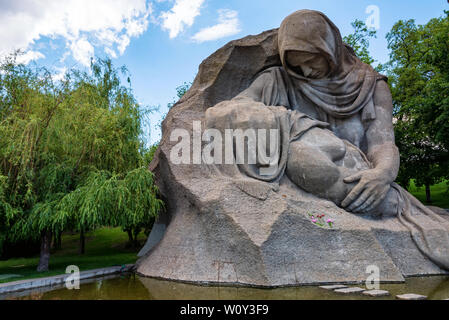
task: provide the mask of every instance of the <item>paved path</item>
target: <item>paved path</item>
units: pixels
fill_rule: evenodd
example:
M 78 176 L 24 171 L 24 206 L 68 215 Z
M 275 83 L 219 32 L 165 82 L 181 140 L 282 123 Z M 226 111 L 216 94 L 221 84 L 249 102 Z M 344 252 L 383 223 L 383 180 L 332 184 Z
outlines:
M 71 274 L 63 274 L 55 276 L 39 278 L 22 280 L 11 282 L 4 283 L 0 284 L 0 294 L 25 290 L 49 286 L 53 286 L 57 285 L 64 284 L 67 277 L 71 276 Z M 130 264 L 130 265 L 110 267 L 90 270 L 80 272 L 80 280 L 98 277 L 102 276 L 131 271 L 134 265 Z

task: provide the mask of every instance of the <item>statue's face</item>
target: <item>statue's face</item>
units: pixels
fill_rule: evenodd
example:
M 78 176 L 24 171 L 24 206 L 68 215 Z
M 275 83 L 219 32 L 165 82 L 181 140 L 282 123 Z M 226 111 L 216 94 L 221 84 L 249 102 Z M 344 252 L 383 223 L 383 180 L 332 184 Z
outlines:
M 319 54 L 305 52 L 299 51 L 288 51 L 286 57 L 288 65 L 294 69 L 302 71 L 302 73 L 305 77 L 312 78 L 316 79 L 325 77 L 329 71 L 329 65 L 327 59 L 323 55 Z

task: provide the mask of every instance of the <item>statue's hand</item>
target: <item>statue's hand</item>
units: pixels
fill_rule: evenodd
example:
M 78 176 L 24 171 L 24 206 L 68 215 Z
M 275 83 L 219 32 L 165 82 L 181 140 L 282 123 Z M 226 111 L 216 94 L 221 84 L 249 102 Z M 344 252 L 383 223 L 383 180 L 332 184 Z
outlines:
M 351 191 L 341 203 L 341 206 L 348 211 L 356 213 L 364 213 L 369 212 L 377 207 L 382 202 L 390 188 L 391 181 L 389 181 L 389 175 L 381 170 L 377 169 L 369 169 L 358 173 L 344 179 L 345 184 L 359 181 L 358 183 Z

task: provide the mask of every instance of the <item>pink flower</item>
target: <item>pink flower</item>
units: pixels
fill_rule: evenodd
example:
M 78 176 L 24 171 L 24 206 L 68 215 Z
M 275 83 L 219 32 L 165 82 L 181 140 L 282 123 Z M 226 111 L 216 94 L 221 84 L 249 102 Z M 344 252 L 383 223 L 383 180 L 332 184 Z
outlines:
M 327 222 L 328 223 L 332 223 L 335 222 L 331 219 L 328 219 Z
M 315 223 L 318 221 L 315 219 L 313 219 L 312 222 Z

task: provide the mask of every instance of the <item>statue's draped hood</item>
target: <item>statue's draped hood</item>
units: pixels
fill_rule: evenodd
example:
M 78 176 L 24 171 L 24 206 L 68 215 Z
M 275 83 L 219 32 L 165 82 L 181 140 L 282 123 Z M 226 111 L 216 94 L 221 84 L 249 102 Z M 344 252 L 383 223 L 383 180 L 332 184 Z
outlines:
M 285 18 L 280 27 L 278 34 L 278 43 L 280 58 L 284 69 L 291 77 L 296 86 L 301 92 L 306 97 L 327 114 L 336 118 L 343 118 L 348 117 L 362 110 L 362 120 L 369 120 L 375 118 L 374 104 L 372 99 L 377 80 L 386 78 L 378 73 L 374 69 L 357 58 L 351 48 L 344 44 L 338 28 L 321 12 L 309 10 L 299 10 Z M 327 76 L 321 79 L 315 79 L 307 78 L 291 69 L 286 60 L 287 51 L 298 51 L 321 54 L 326 58 L 329 64 L 330 70 Z

